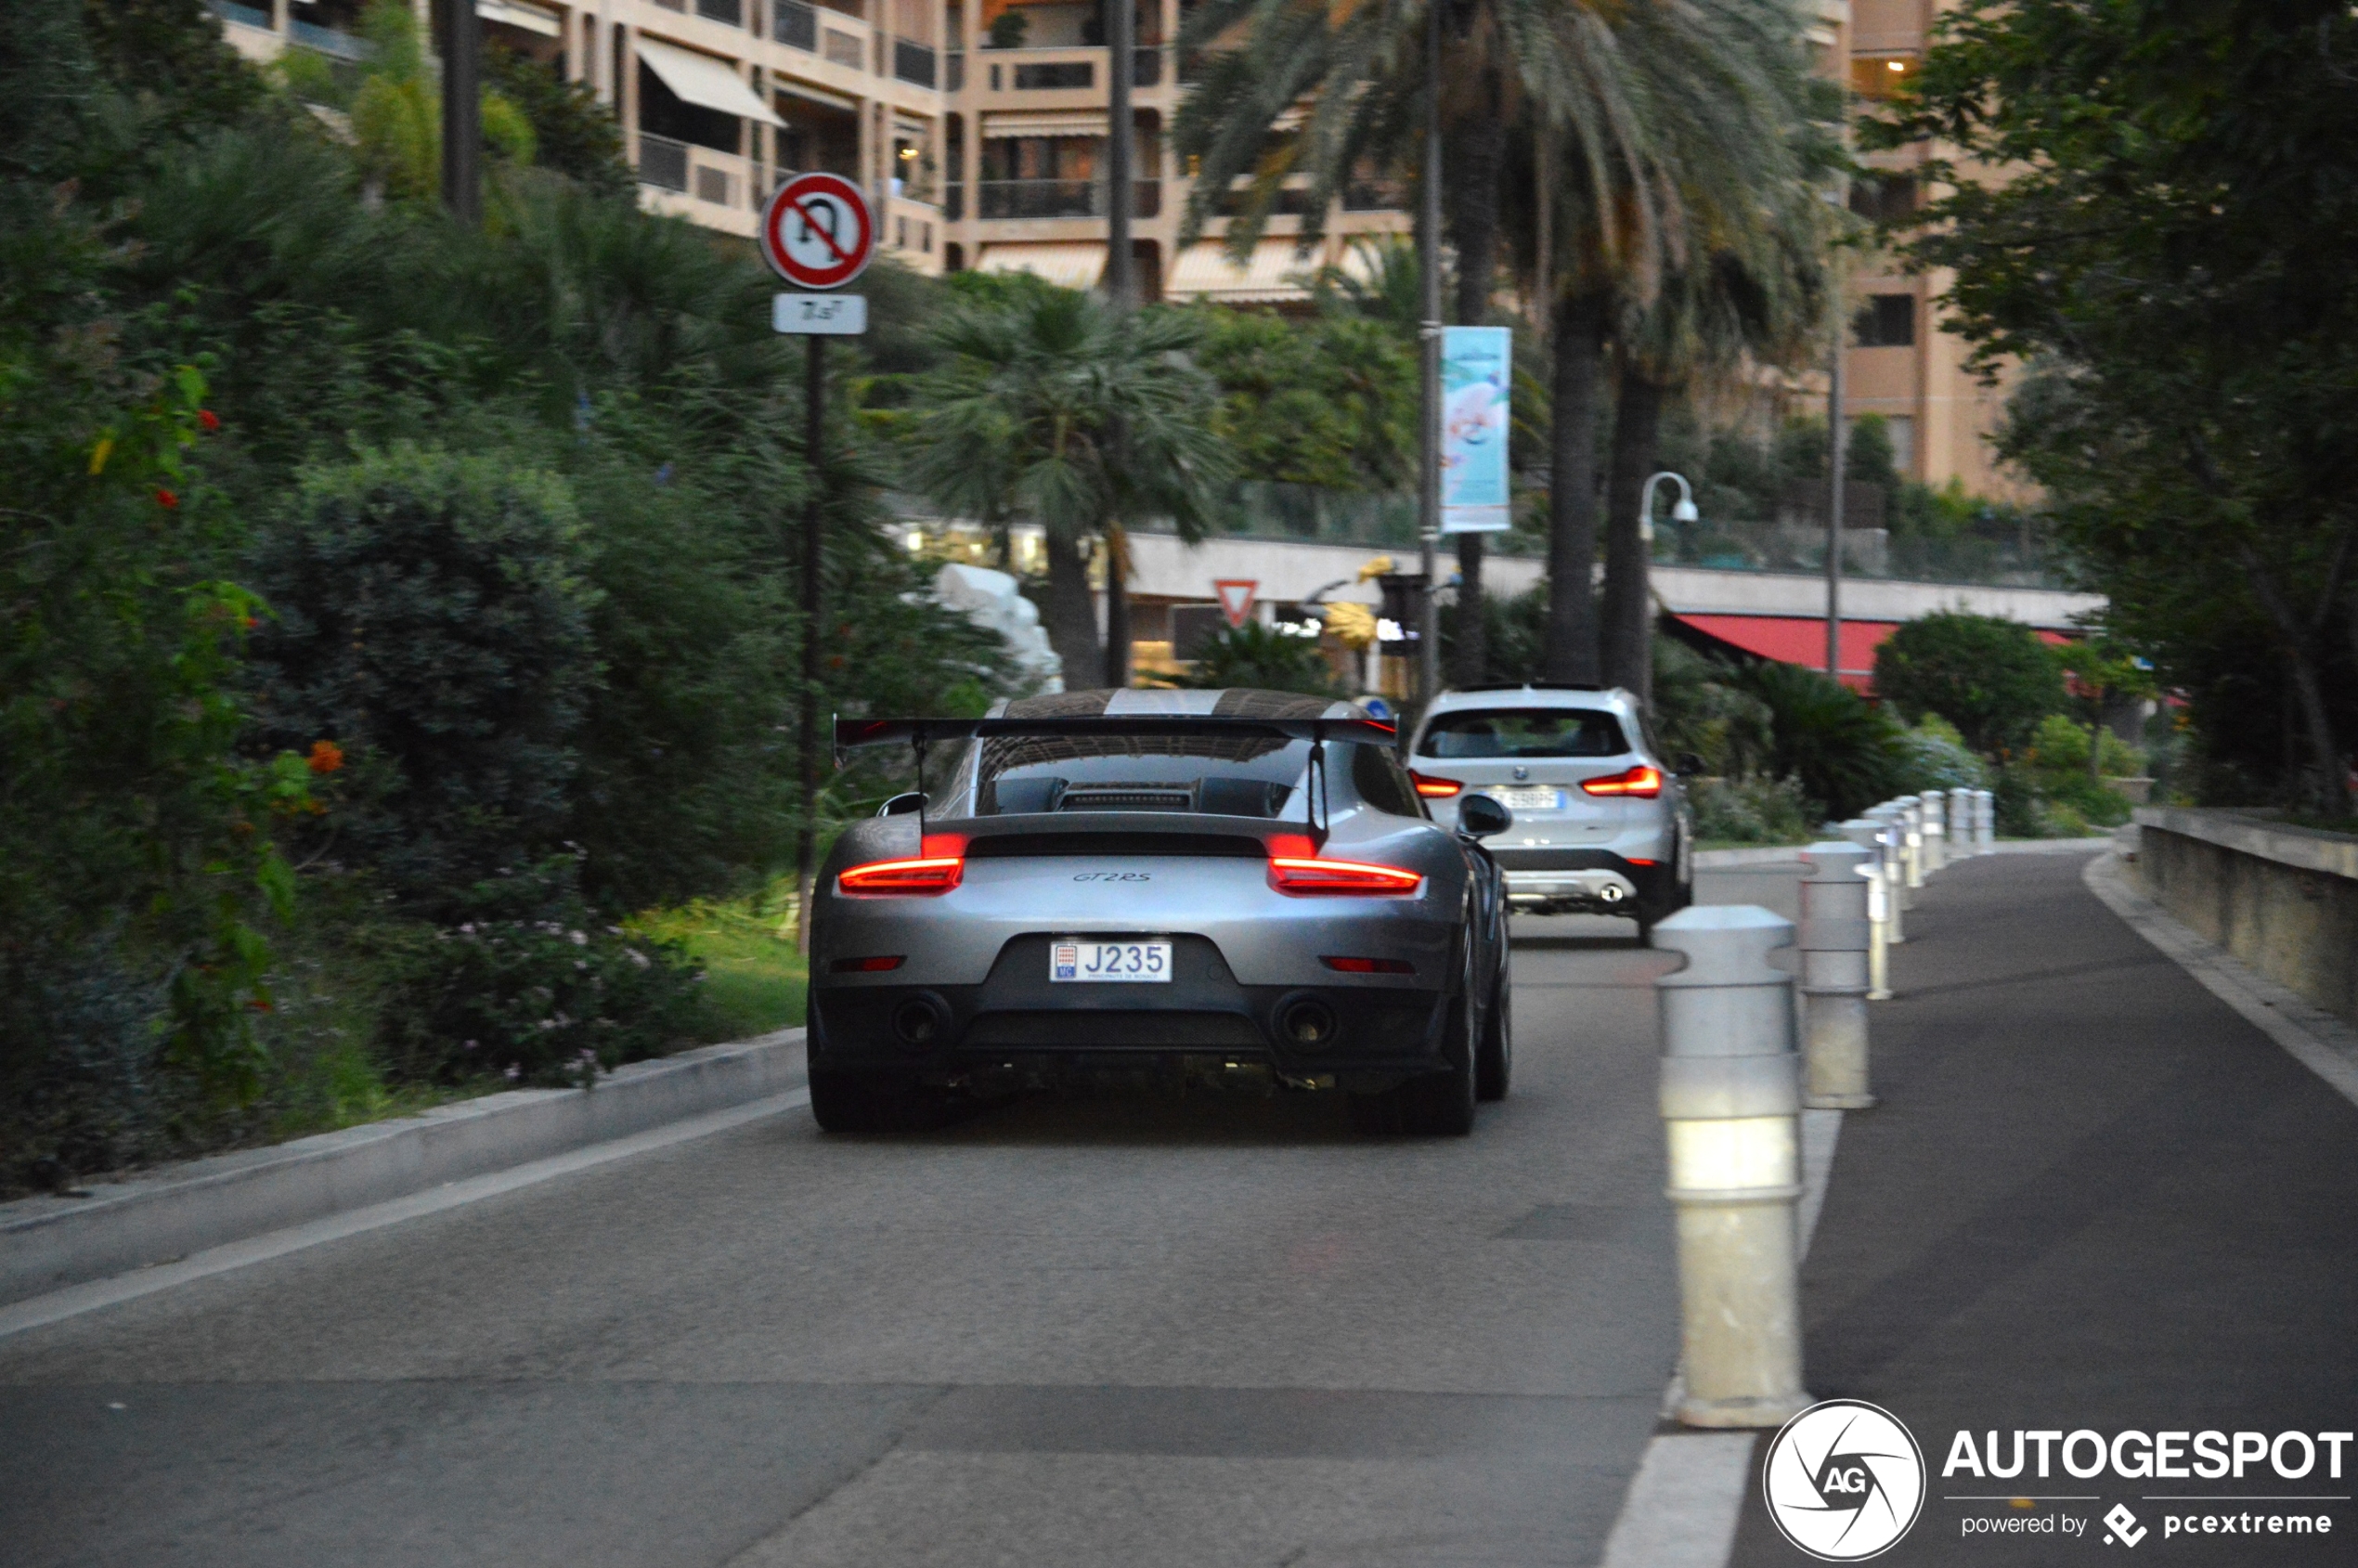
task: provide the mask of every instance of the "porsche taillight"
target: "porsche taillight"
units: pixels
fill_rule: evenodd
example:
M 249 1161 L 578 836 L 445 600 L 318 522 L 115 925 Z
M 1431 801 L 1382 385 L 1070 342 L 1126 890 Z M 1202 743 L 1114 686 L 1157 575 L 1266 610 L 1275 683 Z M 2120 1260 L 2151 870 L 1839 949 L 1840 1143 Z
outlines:
M 1419 796 L 1432 798 L 1444 798 L 1458 796 L 1465 786 L 1460 781 L 1412 771 L 1410 776 L 1416 792 Z
M 866 863 L 843 870 L 836 878 L 839 891 L 857 896 L 909 895 L 939 895 L 958 887 L 963 877 L 963 857 L 930 857 Z
M 1273 857 L 1269 862 L 1269 882 L 1278 891 L 1291 895 L 1400 896 L 1417 893 L 1423 879 L 1421 874 L 1395 867 L 1317 858 Z
M 1597 796 L 1642 797 L 1651 798 L 1660 796 L 1662 774 L 1655 767 L 1640 764 L 1614 774 L 1582 782 L 1580 787 L 1587 793 Z

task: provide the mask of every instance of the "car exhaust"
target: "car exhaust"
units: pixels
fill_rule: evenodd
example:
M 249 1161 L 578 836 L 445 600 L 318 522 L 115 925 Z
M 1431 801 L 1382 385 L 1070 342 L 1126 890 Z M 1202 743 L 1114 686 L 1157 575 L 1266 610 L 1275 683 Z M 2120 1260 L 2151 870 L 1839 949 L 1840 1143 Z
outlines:
M 903 1045 L 913 1051 L 929 1050 L 938 1041 L 945 1021 L 940 1005 L 928 998 L 915 997 L 904 1001 L 895 1007 L 890 1017 L 890 1026 L 895 1036 Z
M 1597 889 L 1597 896 L 1602 902 L 1608 905 L 1617 904 L 1626 897 L 1625 890 L 1619 884 L 1608 882 Z
M 1339 1032 L 1339 1021 L 1332 1008 L 1325 1002 L 1313 998 L 1304 998 L 1287 1004 L 1280 1012 L 1278 1021 L 1280 1032 L 1290 1045 L 1302 1050 L 1321 1050 L 1330 1045 Z

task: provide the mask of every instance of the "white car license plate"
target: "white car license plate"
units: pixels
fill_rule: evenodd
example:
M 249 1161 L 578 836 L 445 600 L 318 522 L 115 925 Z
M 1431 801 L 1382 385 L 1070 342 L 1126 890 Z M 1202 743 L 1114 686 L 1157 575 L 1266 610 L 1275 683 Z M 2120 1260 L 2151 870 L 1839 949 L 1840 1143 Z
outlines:
M 1485 786 L 1477 791 L 1494 798 L 1510 810 L 1550 810 L 1562 809 L 1564 805 L 1564 792 L 1557 788 L 1542 786 Z
M 1051 944 L 1051 982 L 1169 982 L 1173 978 L 1173 942 L 1166 940 L 1101 941 L 1057 940 Z

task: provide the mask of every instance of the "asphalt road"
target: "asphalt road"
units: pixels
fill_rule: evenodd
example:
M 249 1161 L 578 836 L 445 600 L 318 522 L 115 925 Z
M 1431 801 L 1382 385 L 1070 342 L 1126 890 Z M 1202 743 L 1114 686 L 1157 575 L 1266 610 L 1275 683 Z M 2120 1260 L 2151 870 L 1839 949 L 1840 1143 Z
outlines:
M 1675 1281 L 1656 1116 L 1652 978 L 1665 965 L 1613 921 L 1547 921 L 1518 934 L 1516 1092 L 1465 1141 L 1363 1140 L 1322 1096 L 1102 1095 L 1028 1101 L 932 1135 L 829 1141 L 803 1110 L 294 1254 L 0 1341 L 0 1556 L 12 1565 L 346 1564 L 910 1565 L 1407 1565 L 1593 1563 L 1649 1435 L 1676 1353 Z M 1791 871 L 1714 877 L 1706 898 L 1791 903 Z

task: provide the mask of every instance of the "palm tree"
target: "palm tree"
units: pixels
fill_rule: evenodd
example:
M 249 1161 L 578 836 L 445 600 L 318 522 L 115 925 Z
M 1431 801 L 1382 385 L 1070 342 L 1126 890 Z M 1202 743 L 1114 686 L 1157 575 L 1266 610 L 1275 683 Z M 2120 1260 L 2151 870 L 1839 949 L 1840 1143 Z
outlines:
M 919 382 L 909 443 L 909 477 L 915 488 L 952 513 L 981 518 L 1027 517 L 1043 525 L 1050 573 L 1044 627 L 1074 685 L 1082 684 L 1104 659 L 1086 572 L 1091 539 L 1104 538 L 1118 570 L 1122 525 L 1167 517 L 1189 541 L 1201 538 L 1211 499 L 1226 473 L 1226 454 L 1211 430 L 1217 386 L 1185 357 L 1200 330 L 1188 312 L 1155 308 L 1124 317 L 1093 295 L 1042 285 L 1019 288 L 1003 300 L 952 310 L 933 337 L 946 362 Z

